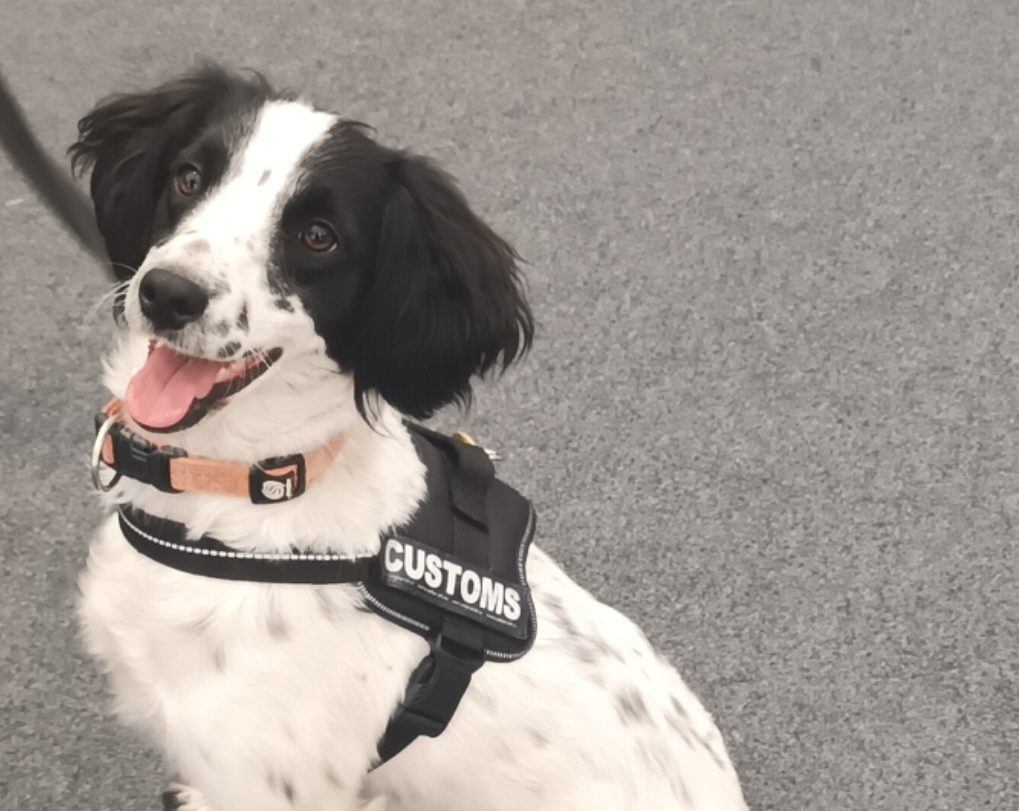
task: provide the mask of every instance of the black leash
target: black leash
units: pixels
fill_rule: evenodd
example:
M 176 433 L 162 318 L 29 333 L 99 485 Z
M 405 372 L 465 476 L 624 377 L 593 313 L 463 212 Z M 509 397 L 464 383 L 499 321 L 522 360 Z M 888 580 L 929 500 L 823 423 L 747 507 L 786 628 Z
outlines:
M 109 261 L 103 240 L 97 228 L 92 206 L 88 198 L 74 182 L 69 174 L 45 152 L 33 134 L 21 110 L 2 75 L 0 75 L 0 143 L 8 155 L 13 166 L 20 171 L 53 213 L 72 233 L 86 251 L 109 267 Z

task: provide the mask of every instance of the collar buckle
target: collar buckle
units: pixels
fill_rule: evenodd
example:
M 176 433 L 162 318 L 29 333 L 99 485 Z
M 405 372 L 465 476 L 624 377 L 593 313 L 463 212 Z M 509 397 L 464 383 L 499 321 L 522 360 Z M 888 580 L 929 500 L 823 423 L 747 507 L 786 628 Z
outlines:
M 99 490 L 109 490 L 122 475 L 144 482 L 166 493 L 180 492 L 171 483 L 171 459 L 188 455 L 181 449 L 165 446 L 158 446 L 131 432 L 124 431 L 116 416 L 99 415 L 96 419 L 98 430 L 93 452 L 93 471 L 98 470 L 98 461 L 102 459 L 102 452 L 105 440 L 109 440 L 112 453 L 113 466 L 117 472 L 115 480 L 104 486 L 99 486 Z

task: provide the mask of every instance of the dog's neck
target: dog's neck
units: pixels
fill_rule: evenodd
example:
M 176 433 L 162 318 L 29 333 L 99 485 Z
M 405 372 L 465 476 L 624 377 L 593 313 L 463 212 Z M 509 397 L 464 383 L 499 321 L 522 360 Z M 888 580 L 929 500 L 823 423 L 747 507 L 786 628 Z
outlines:
M 238 397 L 190 428 L 170 435 L 149 434 L 135 424 L 130 427 L 150 440 L 179 447 L 190 454 L 251 464 L 267 458 L 314 450 L 336 436 L 344 436 L 344 448 L 328 470 L 300 496 L 283 504 L 254 505 L 242 497 L 190 493 L 168 494 L 126 478 L 107 496 L 116 504 L 128 503 L 146 512 L 186 524 L 194 538 L 206 533 L 242 550 L 279 551 L 296 547 L 354 554 L 376 551 L 380 531 L 408 520 L 425 492 L 424 470 L 398 413 L 383 403 L 369 425 L 355 410 L 352 383 L 346 375 L 338 374 L 325 357 L 293 364 L 283 364 Z M 107 359 L 105 381 L 112 395 L 122 398 L 131 375 L 143 362 L 147 345 L 137 341 L 123 341 Z

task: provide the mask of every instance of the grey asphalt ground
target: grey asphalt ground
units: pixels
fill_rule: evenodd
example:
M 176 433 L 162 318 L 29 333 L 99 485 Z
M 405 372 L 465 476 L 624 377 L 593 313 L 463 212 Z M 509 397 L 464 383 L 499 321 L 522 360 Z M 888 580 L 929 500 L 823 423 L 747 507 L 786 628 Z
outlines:
M 68 145 L 78 116 L 111 89 L 144 88 L 206 56 L 265 70 L 279 84 L 302 88 L 320 103 L 376 126 L 381 139 L 435 156 L 459 177 L 475 204 L 523 253 L 541 332 L 531 357 L 501 382 L 483 386 L 472 414 L 441 416 L 509 453 L 501 472 L 537 501 L 540 540 L 586 588 L 638 619 L 717 716 L 754 809 L 1019 809 L 1019 578 L 1015 540 L 1019 509 L 1019 5 L 1008 0 L 711 2 L 458 2 L 134 3 L 1 1 L 0 64 L 52 150 Z M 154 809 L 163 778 L 155 753 L 111 721 L 101 679 L 76 639 L 75 578 L 98 513 L 84 465 L 109 313 L 88 317 L 105 286 L 97 273 L 6 165 L 0 167 L 0 415 L 3 427 L 0 550 L 0 809 Z

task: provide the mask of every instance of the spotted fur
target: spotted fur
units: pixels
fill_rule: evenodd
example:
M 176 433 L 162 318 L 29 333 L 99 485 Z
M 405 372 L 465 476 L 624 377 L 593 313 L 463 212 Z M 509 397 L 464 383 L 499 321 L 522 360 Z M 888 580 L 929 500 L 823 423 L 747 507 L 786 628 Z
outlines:
M 123 294 L 123 329 L 108 358 L 106 384 L 120 398 L 154 338 L 171 342 L 181 351 L 216 359 L 279 346 L 283 356 L 263 377 L 189 428 L 159 438 L 197 454 L 246 462 L 312 448 L 341 432 L 347 439 L 339 458 L 302 497 L 283 504 L 253 506 L 244 499 L 190 493 L 170 495 L 124 478 L 107 498 L 187 524 L 193 536 L 208 532 L 241 549 L 278 552 L 295 547 L 352 554 L 375 552 L 381 530 L 406 521 L 425 493 L 424 473 L 401 419 L 469 398 L 471 376 L 508 362 L 526 348 L 532 328 L 512 249 L 474 214 L 448 177 L 427 161 L 377 145 L 364 128 L 272 91 L 264 80 L 207 69 L 147 93 L 114 97 L 85 117 L 74 153 L 79 166 L 91 165 L 96 212 L 113 260 L 138 270 Z M 483 666 L 444 735 L 420 740 L 382 768 L 370 771 L 379 739 L 426 647 L 423 640 L 366 610 L 352 586 L 289 586 L 209 580 L 162 567 L 132 550 L 111 518 L 100 528 L 91 545 L 79 612 L 88 646 L 110 676 L 117 713 L 156 742 L 188 786 L 175 786 L 163 802 L 182 811 L 518 811 L 618 811 L 622 809 L 743 809 L 737 778 L 714 723 L 677 674 L 633 624 L 571 582 L 541 550 L 533 549 L 528 566 L 540 628 L 533 650 L 519 662 Z M 138 280 L 153 267 L 171 268 L 207 290 L 210 304 L 202 317 L 171 334 L 157 334 L 138 307 Z M 309 256 L 294 239 L 310 218 L 328 218 L 343 243 L 337 254 Z M 209 185 L 195 200 L 176 200 L 168 186 L 179 162 L 201 164 Z

